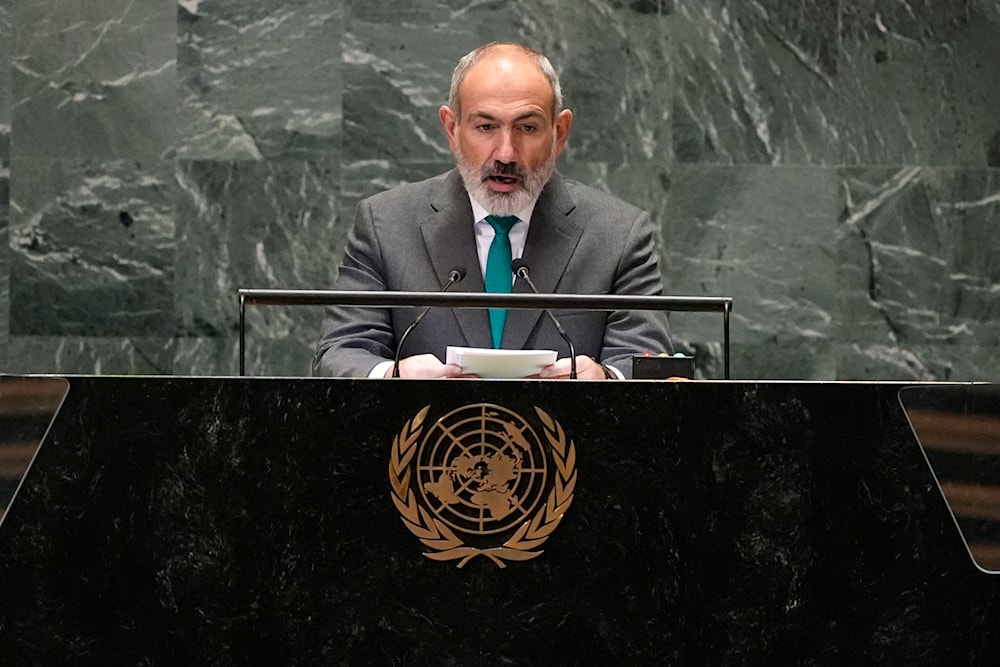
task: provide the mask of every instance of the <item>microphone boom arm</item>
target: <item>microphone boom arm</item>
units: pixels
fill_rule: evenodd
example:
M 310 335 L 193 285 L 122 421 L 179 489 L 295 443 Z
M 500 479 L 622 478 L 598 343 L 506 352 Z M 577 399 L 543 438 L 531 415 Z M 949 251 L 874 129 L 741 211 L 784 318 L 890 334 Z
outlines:
M 555 327 L 558 333 L 568 345 L 571 369 L 570 376 L 571 379 L 577 379 L 577 369 L 575 347 L 572 341 L 550 309 L 544 307 L 544 311 Z M 529 269 L 522 259 L 518 258 L 512 262 L 512 267 L 516 276 L 522 278 L 528 285 L 534 294 L 540 294 L 529 275 Z
M 402 357 L 401 355 L 404 344 L 409 335 L 428 313 L 432 306 L 428 305 L 421 311 L 410 325 L 403 332 L 396 347 L 396 353 L 394 359 L 392 374 L 392 378 L 399 378 L 399 365 Z M 464 278 L 466 271 L 464 266 L 454 268 L 450 271 L 448 280 L 442 289 L 441 293 L 447 292 L 449 288 Z

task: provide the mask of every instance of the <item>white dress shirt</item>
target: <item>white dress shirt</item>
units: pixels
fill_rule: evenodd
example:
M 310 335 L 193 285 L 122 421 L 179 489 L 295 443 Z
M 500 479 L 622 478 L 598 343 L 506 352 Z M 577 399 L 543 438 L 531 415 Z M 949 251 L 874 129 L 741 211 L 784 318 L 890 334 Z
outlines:
M 485 220 L 489 213 L 486 208 L 470 195 L 475 223 L 474 228 L 479 262 L 484 281 L 489 248 L 495 235 L 494 228 Z M 513 260 L 521 257 L 525 246 L 529 225 L 535 203 L 533 200 L 530 205 L 516 214 L 518 221 L 512 226 L 508 236 L 510 241 Z

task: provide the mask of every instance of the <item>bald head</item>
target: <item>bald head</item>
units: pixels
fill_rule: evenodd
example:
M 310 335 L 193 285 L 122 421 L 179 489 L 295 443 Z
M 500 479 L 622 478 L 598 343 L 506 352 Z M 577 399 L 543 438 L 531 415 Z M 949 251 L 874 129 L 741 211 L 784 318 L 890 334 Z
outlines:
M 551 115 L 553 120 L 562 108 L 562 94 L 558 75 L 546 56 L 522 44 L 494 42 L 480 47 L 465 55 L 457 64 L 452 77 L 448 106 L 461 116 L 461 91 L 462 85 L 471 71 L 480 67 L 487 67 L 498 73 L 512 73 L 517 66 L 528 62 L 546 81 L 551 91 Z

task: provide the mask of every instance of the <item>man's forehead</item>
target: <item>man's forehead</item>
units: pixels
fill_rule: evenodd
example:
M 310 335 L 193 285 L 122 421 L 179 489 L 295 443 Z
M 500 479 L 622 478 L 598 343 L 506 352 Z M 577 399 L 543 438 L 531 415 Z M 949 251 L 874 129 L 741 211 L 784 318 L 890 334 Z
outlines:
M 491 108 L 470 108 L 467 115 L 472 118 L 478 118 L 490 120 L 507 120 L 511 114 L 504 111 Z M 515 110 L 513 116 L 509 120 L 517 121 L 548 117 L 546 111 L 536 105 L 532 105 L 529 107 Z
M 535 62 L 519 55 L 512 57 L 492 57 L 477 64 L 469 71 L 458 89 L 458 98 L 467 116 L 485 109 L 490 114 L 490 109 L 504 107 L 520 107 L 517 115 L 536 113 L 543 115 L 551 113 L 554 102 L 554 94 L 550 83 Z

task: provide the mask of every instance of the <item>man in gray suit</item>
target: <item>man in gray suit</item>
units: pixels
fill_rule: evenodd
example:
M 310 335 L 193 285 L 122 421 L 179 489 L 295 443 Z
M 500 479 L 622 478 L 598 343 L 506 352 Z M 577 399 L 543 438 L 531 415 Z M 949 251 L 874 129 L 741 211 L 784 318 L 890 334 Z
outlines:
M 574 115 L 563 107 L 558 77 L 546 57 L 522 45 L 497 43 L 480 47 L 463 58 L 454 71 L 449 102 L 439 111 L 458 169 L 425 181 L 404 185 L 360 202 L 337 282 L 336 289 L 438 291 L 454 269 L 466 274 L 458 285 L 462 291 L 531 291 L 522 279 L 515 281 L 508 264 L 511 257 L 523 259 L 539 292 L 656 295 L 662 291 L 649 214 L 604 193 L 560 177 L 554 166 L 565 145 Z M 563 378 L 571 375 L 566 345 L 550 321 L 539 311 L 434 308 L 411 334 L 398 370 L 401 377 L 462 377 L 464 369 L 444 362 L 446 345 L 516 349 L 555 349 L 561 354 L 555 363 L 541 370 L 539 378 Z M 565 311 L 556 314 L 577 350 L 577 377 L 593 379 L 630 377 L 633 353 L 672 351 L 664 312 Z M 329 307 L 313 366 L 318 375 L 391 377 L 398 338 L 416 316 L 414 309 Z M 498 276 L 496 256 L 508 263 Z

